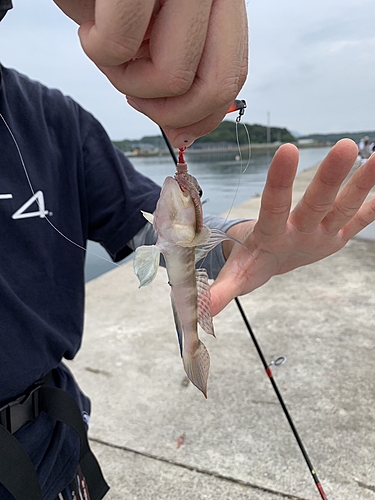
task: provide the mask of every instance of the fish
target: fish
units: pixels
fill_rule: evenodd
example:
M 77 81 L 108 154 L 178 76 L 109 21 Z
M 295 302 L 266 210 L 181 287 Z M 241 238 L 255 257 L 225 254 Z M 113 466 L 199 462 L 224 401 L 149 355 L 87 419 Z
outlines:
M 212 229 L 204 225 L 201 198 L 201 189 L 195 177 L 188 173 L 187 163 L 178 163 L 175 177 L 168 176 L 164 181 L 154 214 L 142 212 L 145 218 L 152 224 L 157 236 L 156 244 L 141 246 L 136 249 L 133 264 L 134 270 L 139 280 L 140 287 L 148 285 L 153 281 L 157 273 L 160 261 L 160 254 L 164 256 L 165 265 L 171 290 L 171 302 L 183 366 L 189 379 L 203 394 L 207 399 L 207 387 L 210 364 L 210 358 L 207 348 L 198 336 L 198 323 L 206 333 L 215 337 L 211 308 L 210 286 L 206 269 L 202 268 L 196 269 L 196 263 L 206 256 L 208 252 L 225 239 L 233 239 L 218 229 Z

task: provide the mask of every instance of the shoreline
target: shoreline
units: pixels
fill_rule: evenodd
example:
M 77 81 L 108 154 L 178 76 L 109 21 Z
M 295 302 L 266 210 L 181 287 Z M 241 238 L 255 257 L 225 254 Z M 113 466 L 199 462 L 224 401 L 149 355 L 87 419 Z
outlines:
M 192 157 L 201 154 L 203 155 L 222 154 L 226 153 L 231 154 L 240 152 L 245 152 L 249 150 L 249 145 L 242 145 L 240 147 L 236 144 L 230 145 L 226 147 L 215 147 L 215 143 L 210 143 L 211 145 L 205 148 L 193 147 L 188 148 L 185 152 L 186 157 Z M 170 154 L 168 150 L 157 151 L 153 152 L 128 152 L 120 150 L 129 158 L 144 157 L 158 157 L 169 156 Z M 286 144 L 287 143 L 256 143 L 250 145 L 251 150 L 256 150 L 264 152 L 268 151 L 273 152 L 277 150 L 282 144 Z M 331 143 L 302 144 L 294 143 L 290 143 L 293 144 L 299 149 L 330 147 L 334 144 Z M 178 149 L 174 150 L 177 156 L 178 154 Z

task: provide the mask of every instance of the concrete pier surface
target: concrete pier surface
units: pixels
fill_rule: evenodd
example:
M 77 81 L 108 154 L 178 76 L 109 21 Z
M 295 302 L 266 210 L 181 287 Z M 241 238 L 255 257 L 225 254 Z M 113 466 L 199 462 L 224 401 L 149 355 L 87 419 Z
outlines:
M 87 283 L 86 320 L 83 347 L 76 359 L 69 364 L 82 388 L 92 399 L 91 443 L 111 487 L 107 500 L 241 500 L 320 499 L 319 494 L 235 304 L 231 303 L 215 320 L 216 340 L 201 332 L 201 337 L 210 352 L 211 364 L 207 401 L 186 379 L 180 358 L 169 298 L 169 291 L 165 271 L 161 270 L 152 286 L 139 289 L 131 264 L 121 267 Z M 288 358 L 284 365 L 273 369 L 273 374 L 329 500 L 375 500 L 375 242 L 356 238 L 339 253 L 312 265 L 275 278 L 259 289 L 240 299 L 268 362 L 282 356 Z M 231 217 L 257 217 L 260 198 L 254 198 L 232 210 Z M 298 201 L 316 170 L 314 166 L 298 176 L 294 187 L 294 200 Z

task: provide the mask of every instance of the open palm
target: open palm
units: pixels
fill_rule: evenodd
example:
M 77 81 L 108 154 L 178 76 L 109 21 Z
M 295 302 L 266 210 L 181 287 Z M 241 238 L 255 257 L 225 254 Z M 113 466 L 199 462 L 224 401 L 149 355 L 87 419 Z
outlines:
M 298 267 L 318 261 L 338 251 L 354 236 L 366 226 L 375 220 L 375 199 L 365 201 L 370 190 L 375 184 L 375 157 L 371 157 L 367 162 L 357 169 L 348 181 L 341 187 L 356 160 L 358 152 L 356 144 L 348 139 L 343 139 L 336 144 L 323 161 L 301 200 L 292 211 L 292 189 L 297 170 L 299 155 L 296 147 L 289 144 L 280 147 L 271 164 L 262 197 L 258 221 L 247 221 L 233 226 L 227 233 L 244 243 L 244 247 L 230 241 L 223 243 L 223 250 L 228 260 L 211 289 L 212 311 L 214 315 L 221 311 L 234 297 L 248 293 L 267 282 L 272 276 L 285 273 Z

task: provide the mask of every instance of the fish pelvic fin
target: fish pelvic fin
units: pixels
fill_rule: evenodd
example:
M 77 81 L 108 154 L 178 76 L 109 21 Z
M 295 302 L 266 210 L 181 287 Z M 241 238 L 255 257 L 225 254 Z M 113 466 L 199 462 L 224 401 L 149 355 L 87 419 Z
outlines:
M 211 312 L 211 303 L 210 286 L 208 282 L 208 275 L 206 269 L 196 269 L 196 275 L 197 293 L 198 291 L 197 300 L 198 320 L 199 324 L 204 331 L 208 334 L 215 336 L 212 317 Z
M 207 384 L 209 372 L 210 364 L 210 357 L 207 349 L 203 343 L 198 339 L 199 343 L 198 347 L 194 353 L 187 353 L 185 350 L 183 353 L 183 363 L 185 371 L 190 381 L 202 392 L 207 400 Z
M 135 254 L 133 262 L 133 268 L 135 273 L 138 278 L 140 283 L 139 288 L 143 286 L 149 285 L 154 279 L 157 273 L 159 265 L 160 259 L 160 250 L 154 245 L 145 245 L 139 247 L 135 250 Z

